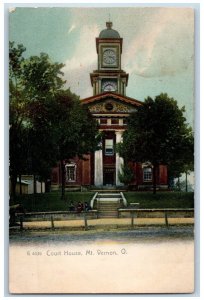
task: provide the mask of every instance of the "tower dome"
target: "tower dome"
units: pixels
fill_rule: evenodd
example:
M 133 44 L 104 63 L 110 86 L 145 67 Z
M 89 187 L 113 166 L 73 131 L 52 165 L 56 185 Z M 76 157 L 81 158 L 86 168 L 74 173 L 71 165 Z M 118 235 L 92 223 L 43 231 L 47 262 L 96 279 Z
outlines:
M 116 30 L 112 29 L 112 22 L 106 22 L 106 26 L 107 28 L 101 31 L 99 35 L 99 38 L 120 38 L 120 36 L 119 34 Z

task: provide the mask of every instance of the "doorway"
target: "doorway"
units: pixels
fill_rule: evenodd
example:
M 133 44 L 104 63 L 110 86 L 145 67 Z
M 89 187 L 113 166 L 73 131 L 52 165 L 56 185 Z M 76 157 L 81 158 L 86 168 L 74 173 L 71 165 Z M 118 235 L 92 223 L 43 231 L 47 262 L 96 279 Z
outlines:
M 110 186 L 115 185 L 115 169 L 113 168 L 104 168 L 104 185 Z

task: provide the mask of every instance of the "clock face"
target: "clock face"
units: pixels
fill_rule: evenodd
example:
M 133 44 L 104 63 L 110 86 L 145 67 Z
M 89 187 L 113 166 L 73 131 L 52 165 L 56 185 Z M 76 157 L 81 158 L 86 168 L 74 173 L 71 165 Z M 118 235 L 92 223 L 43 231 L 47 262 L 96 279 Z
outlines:
M 105 91 L 103 92 L 108 91 L 117 91 L 117 84 L 116 82 L 106 81 L 102 84 L 102 91 Z
M 111 49 L 108 49 L 104 51 L 103 54 L 103 61 L 105 64 L 112 65 L 116 63 L 116 53 L 115 51 Z

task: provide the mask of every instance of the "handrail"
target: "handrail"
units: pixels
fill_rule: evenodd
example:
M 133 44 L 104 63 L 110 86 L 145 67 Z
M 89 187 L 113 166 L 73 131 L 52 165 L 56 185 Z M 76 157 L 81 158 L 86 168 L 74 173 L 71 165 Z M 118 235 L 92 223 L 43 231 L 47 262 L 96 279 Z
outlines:
M 124 206 L 127 207 L 127 201 L 123 193 L 124 192 L 120 192 L 120 194 L 122 198 Z
M 96 192 L 90 202 L 90 206 L 93 210 L 94 204 L 94 202 L 98 194 L 98 192 Z

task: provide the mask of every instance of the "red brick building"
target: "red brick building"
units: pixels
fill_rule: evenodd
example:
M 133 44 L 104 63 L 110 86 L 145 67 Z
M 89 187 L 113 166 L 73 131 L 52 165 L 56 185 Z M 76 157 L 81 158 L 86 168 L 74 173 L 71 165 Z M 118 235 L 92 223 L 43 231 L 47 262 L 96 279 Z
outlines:
M 86 160 L 82 160 L 75 158 L 66 164 L 66 186 L 86 186 L 105 187 L 112 186 L 121 187 L 124 185 L 120 182 L 118 174 L 123 164 L 123 159 L 115 150 L 115 145 L 122 141 L 122 135 L 126 128 L 126 120 L 130 113 L 134 111 L 138 106 L 142 105 L 142 102 L 126 96 L 126 88 L 128 84 L 128 74 L 121 69 L 122 47 L 123 40 L 117 31 L 112 29 L 112 22 L 106 22 L 107 28 L 101 31 L 98 38 L 96 38 L 96 48 L 98 56 L 98 68 L 90 74 L 91 84 L 93 88 L 93 96 L 81 100 L 82 105 L 86 105 L 89 109 L 92 115 L 99 123 L 99 130 L 103 132 L 102 149 L 90 155 L 86 155 Z M 152 186 L 152 166 L 148 162 L 144 164 L 138 163 L 129 163 L 134 173 L 134 178 L 131 184 L 135 189 L 145 189 Z M 158 170 L 157 175 L 157 184 L 159 188 L 167 188 L 167 170 L 166 166 L 161 165 Z M 58 188 L 61 183 L 60 165 L 53 169 L 52 176 L 52 188 Z

